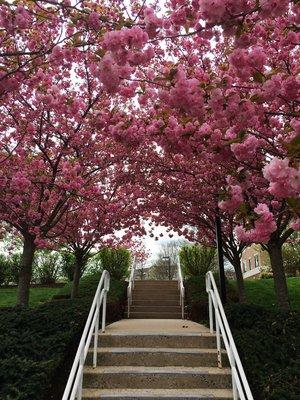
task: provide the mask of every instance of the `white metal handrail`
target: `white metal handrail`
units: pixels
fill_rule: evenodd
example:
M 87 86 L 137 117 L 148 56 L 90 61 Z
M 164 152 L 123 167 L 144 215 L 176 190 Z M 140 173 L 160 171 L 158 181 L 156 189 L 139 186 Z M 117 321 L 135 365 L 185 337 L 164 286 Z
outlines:
M 101 331 L 105 333 L 106 317 L 106 312 L 107 292 L 109 291 L 110 283 L 110 276 L 108 271 L 104 270 L 101 276 L 95 295 L 85 326 L 78 348 L 69 376 L 62 400 L 75 400 L 73 399 L 82 400 L 83 369 L 86 357 L 87 356 L 93 334 L 94 334 L 93 359 L 93 367 L 97 367 L 97 355 L 98 339 L 99 325 L 100 309 L 102 304 L 102 316 Z
M 132 266 L 129 279 L 127 290 L 127 313 L 128 319 L 130 316 L 130 308 L 132 304 L 132 292 L 134 288 L 135 273 L 136 267 L 136 258 L 134 257 L 133 259 Z
M 184 308 L 185 294 L 185 290 L 183 281 L 183 277 L 180 262 L 180 257 L 178 256 L 177 266 L 178 270 L 178 286 L 180 293 L 180 303 L 181 309 L 182 319 L 184 319 Z
M 212 272 L 210 270 L 206 275 L 206 289 L 209 299 L 209 316 L 210 332 L 214 333 L 214 314 L 215 316 L 217 346 L 217 356 L 218 366 L 222 368 L 221 334 L 229 360 L 232 375 L 233 397 L 234 400 L 253 400 L 253 396 L 250 389 L 242 364 L 231 332 L 227 319 Z

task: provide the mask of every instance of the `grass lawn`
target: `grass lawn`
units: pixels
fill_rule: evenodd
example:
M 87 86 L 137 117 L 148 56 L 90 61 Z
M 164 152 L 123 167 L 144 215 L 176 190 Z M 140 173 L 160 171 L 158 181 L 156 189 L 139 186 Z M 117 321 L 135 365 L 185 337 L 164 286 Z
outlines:
M 258 279 L 256 280 L 245 280 L 245 284 L 246 292 L 247 302 L 253 304 L 267 307 L 271 307 L 275 306 L 275 302 L 274 285 L 273 279 Z M 291 309 L 300 311 L 300 277 L 291 277 L 287 279 L 288 287 L 291 304 Z M 235 285 L 235 282 L 231 281 L 230 284 Z
M 29 303 L 30 307 L 34 307 L 48 300 L 54 295 L 58 294 L 62 289 L 61 287 L 36 287 L 30 289 L 30 301 Z M 0 288 L 0 307 L 10 307 L 15 306 L 16 302 L 16 296 L 17 288 Z

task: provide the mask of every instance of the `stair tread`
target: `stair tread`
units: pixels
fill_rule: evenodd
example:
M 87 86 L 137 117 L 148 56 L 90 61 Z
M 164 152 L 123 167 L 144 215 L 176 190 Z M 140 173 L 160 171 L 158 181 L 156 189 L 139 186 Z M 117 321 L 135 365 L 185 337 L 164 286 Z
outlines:
M 127 347 L 98 347 L 97 351 L 103 353 L 163 353 L 186 354 L 217 354 L 217 349 L 207 348 L 171 348 L 163 347 L 159 348 L 139 347 L 133 347 L 135 348 Z M 222 354 L 226 354 L 226 350 L 222 350 Z M 89 349 L 89 352 L 93 353 L 93 349 Z
M 92 397 L 99 398 L 101 396 L 106 396 L 113 397 L 117 398 L 121 396 L 125 397 L 130 397 L 135 396 L 139 398 L 149 398 L 155 397 L 162 398 L 166 397 L 169 398 L 173 398 L 192 397 L 190 398 L 199 397 L 210 396 L 212 399 L 216 397 L 228 399 L 226 398 L 232 397 L 232 390 L 228 389 L 208 389 L 204 388 L 198 389 L 91 389 L 87 388 L 83 390 L 83 397 Z
M 171 366 L 158 367 L 138 366 L 112 366 L 98 367 L 94 368 L 91 366 L 85 366 L 83 372 L 93 374 L 109 374 L 113 373 L 118 374 L 130 374 L 134 373 L 135 375 L 144 374 L 153 374 L 157 375 L 164 374 L 180 375 L 185 374 L 196 374 L 201 375 L 205 374 L 214 375 L 226 375 L 231 374 L 230 368 L 206 367 L 193 367 Z
M 182 337 L 216 337 L 215 333 L 205 332 L 187 332 L 183 334 L 182 333 L 170 332 L 154 333 L 156 332 L 146 332 L 148 331 L 142 332 L 143 331 L 137 332 L 123 331 L 121 332 L 111 332 L 99 333 L 100 336 L 113 337 L 118 337 L 118 336 L 122 337 L 126 336 L 127 337 L 133 337 L 137 336 L 142 337 L 150 337 L 148 336 L 157 337 L 177 337 L 175 338 Z

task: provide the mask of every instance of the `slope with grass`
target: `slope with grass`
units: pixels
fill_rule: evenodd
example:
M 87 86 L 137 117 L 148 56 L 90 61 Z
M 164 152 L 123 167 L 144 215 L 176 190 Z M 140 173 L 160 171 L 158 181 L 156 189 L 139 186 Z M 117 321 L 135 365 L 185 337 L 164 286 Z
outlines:
M 30 297 L 29 306 L 34 307 L 50 299 L 54 296 L 60 293 L 62 287 L 31 287 L 30 290 Z M 0 288 L 0 308 L 5 307 L 14 307 L 16 303 L 17 288 Z
M 274 287 L 274 283 L 273 279 L 257 279 L 255 280 L 245 280 L 246 300 L 247 303 L 261 306 L 266 307 L 276 307 L 275 300 Z M 296 310 L 300 311 L 300 277 L 287 277 L 287 282 L 290 300 L 292 310 Z M 236 286 L 235 281 L 229 281 L 230 285 L 234 287 Z

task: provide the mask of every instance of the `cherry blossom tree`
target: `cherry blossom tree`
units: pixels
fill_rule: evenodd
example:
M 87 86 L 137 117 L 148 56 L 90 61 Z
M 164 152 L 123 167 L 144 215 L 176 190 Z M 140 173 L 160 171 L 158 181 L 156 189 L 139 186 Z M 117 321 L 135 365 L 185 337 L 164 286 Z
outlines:
M 103 247 L 113 247 L 120 246 L 131 247 L 129 242 L 133 235 L 142 235 L 144 232 L 140 216 L 141 212 L 140 207 L 142 203 L 139 204 L 138 199 L 142 198 L 142 191 L 136 184 L 132 184 L 130 174 L 126 173 L 120 164 L 109 168 L 105 171 L 106 175 L 102 171 L 101 176 L 98 180 L 96 192 L 94 198 L 89 201 L 82 202 L 79 198 L 78 210 L 65 214 L 65 216 L 57 227 L 58 231 L 63 229 L 64 233 L 59 235 L 58 239 L 60 243 L 67 247 L 74 253 L 76 261 L 72 284 L 71 298 L 77 297 L 78 292 L 79 280 L 84 266 L 93 253 L 99 251 Z

